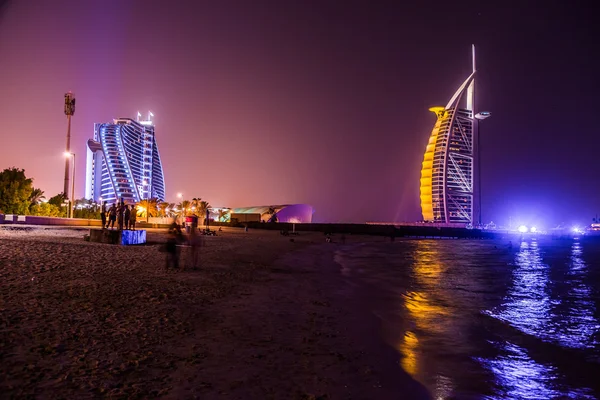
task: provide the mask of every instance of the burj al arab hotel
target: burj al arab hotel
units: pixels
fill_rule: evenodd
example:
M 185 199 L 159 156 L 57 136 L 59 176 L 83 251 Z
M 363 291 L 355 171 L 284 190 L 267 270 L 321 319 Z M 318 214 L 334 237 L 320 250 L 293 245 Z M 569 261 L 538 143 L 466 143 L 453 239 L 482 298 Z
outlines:
M 476 70 L 475 59 L 475 49 L 473 45 L 472 72 L 453 95 L 446 106 L 433 107 L 429 110 L 434 112 L 437 118 L 427 145 L 422 165 L 420 183 L 420 198 L 423 220 L 442 224 L 450 224 L 473 225 L 477 223 L 474 211 L 475 207 L 474 175 L 475 155 L 474 141 L 475 137 L 476 119 L 488 117 L 489 113 L 474 114 L 474 90 Z

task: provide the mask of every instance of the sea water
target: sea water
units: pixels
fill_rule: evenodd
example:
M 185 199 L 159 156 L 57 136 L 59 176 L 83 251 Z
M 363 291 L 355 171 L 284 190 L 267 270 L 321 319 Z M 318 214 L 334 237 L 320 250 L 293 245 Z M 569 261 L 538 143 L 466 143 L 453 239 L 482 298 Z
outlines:
M 427 388 L 434 399 L 461 398 L 511 399 L 600 398 L 600 243 L 574 240 L 529 239 L 513 241 L 419 240 L 341 245 L 335 256 L 346 279 L 359 283 L 368 306 L 382 321 L 382 337 L 396 350 L 400 367 Z

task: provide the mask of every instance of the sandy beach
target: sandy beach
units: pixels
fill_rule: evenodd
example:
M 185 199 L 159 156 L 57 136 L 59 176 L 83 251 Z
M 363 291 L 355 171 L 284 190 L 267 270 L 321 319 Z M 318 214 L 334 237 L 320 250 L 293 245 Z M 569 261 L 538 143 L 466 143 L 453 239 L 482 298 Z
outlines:
M 148 245 L 127 247 L 90 243 L 83 240 L 86 229 L 37 228 L 12 230 L 3 225 L 0 229 L 0 393 L 6 397 L 71 398 L 89 398 L 101 396 L 126 398 L 338 399 L 427 398 L 424 390 L 399 368 L 397 355 L 381 341 L 379 323 L 367 311 L 365 295 L 357 285 L 345 280 L 334 260 L 335 249 L 340 243 L 326 243 L 321 233 L 300 234 L 291 241 L 277 232 L 261 231 L 225 230 L 218 237 L 206 237 L 201 270 L 165 271 L 165 254 L 158 251 L 167 236 L 160 232 L 148 232 Z M 372 238 L 348 237 L 345 247 L 362 240 L 383 240 Z M 183 249 L 182 260 L 184 264 L 187 249 Z

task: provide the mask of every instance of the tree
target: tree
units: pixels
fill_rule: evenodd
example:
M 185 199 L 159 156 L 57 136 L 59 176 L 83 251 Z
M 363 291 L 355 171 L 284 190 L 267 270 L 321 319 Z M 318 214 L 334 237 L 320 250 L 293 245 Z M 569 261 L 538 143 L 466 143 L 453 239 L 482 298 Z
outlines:
M 66 201 L 66 197 L 64 193 L 60 193 L 48 199 L 48 204 L 50 204 L 56 206 L 60 211 L 60 217 L 66 217 L 67 213 L 67 207 L 65 203 Z
M 137 205 L 138 212 L 138 216 L 146 218 L 147 223 L 150 216 L 154 217 L 157 216 L 158 212 L 158 198 L 151 198 L 149 199 L 141 200 Z
M 31 215 L 38 216 L 58 217 L 62 216 L 63 212 L 61 208 L 47 202 L 43 202 L 41 203 L 32 205 L 30 211 L 31 211 Z
M 180 210 L 182 218 L 183 217 L 187 216 L 190 212 L 192 205 L 192 203 L 191 202 L 187 200 L 184 200 L 177 205 L 177 206 Z
M 32 206 L 33 205 L 38 204 L 42 201 L 45 200 L 44 192 L 40 189 L 36 188 L 34 188 L 31 193 L 29 200 Z
M 196 215 L 200 218 L 205 220 L 204 222 L 206 225 L 206 214 L 208 209 L 212 207 L 210 205 L 207 201 L 199 201 L 197 206 L 196 209 Z
M 170 203 L 163 201 L 162 201 L 157 204 L 157 213 L 159 217 L 167 217 L 168 215 L 168 209 L 170 205 Z
M 60 193 L 52 197 L 48 200 L 48 203 L 61 207 L 63 206 L 66 200 L 66 197 L 64 193 Z
M 74 218 L 95 219 L 100 219 L 100 213 L 98 209 L 98 205 L 94 201 L 90 199 L 81 198 L 74 201 Z
M 193 198 L 191 202 L 191 204 L 194 210 L 194 213 L 195 215 L 200 206 L 201 198 Z
M 168 203 L 168 205 L 166 209 L 166 213 L 165 213 L 167 217 L 176 217 L 177 215 L 175 211 L 174 210 L 176 207 L 175 203 Z
M 18 214 L 25 215 L 29 213 L 30 197 L 33 190 L 32 184 L 32 180 L 26 177 L 23 169 L 18 169 L 13 167 L 0 172 L 0 213 L 9 214 Z

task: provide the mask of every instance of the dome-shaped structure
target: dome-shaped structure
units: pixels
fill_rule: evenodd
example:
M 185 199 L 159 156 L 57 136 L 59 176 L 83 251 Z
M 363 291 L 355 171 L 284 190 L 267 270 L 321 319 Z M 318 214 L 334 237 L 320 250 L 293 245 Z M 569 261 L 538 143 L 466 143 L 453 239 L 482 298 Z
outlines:
M 230 216 L 235 219 L 237 215 L 255 215 L 257 221 L 269 222 L 275 219 L 276 222 L 287 223 L 311 223 L 314 211 L 311 205 L 304 204 L 291 204 L 287 205 L 260 206 L 250 207 L 232 208 L 230 211 Z

